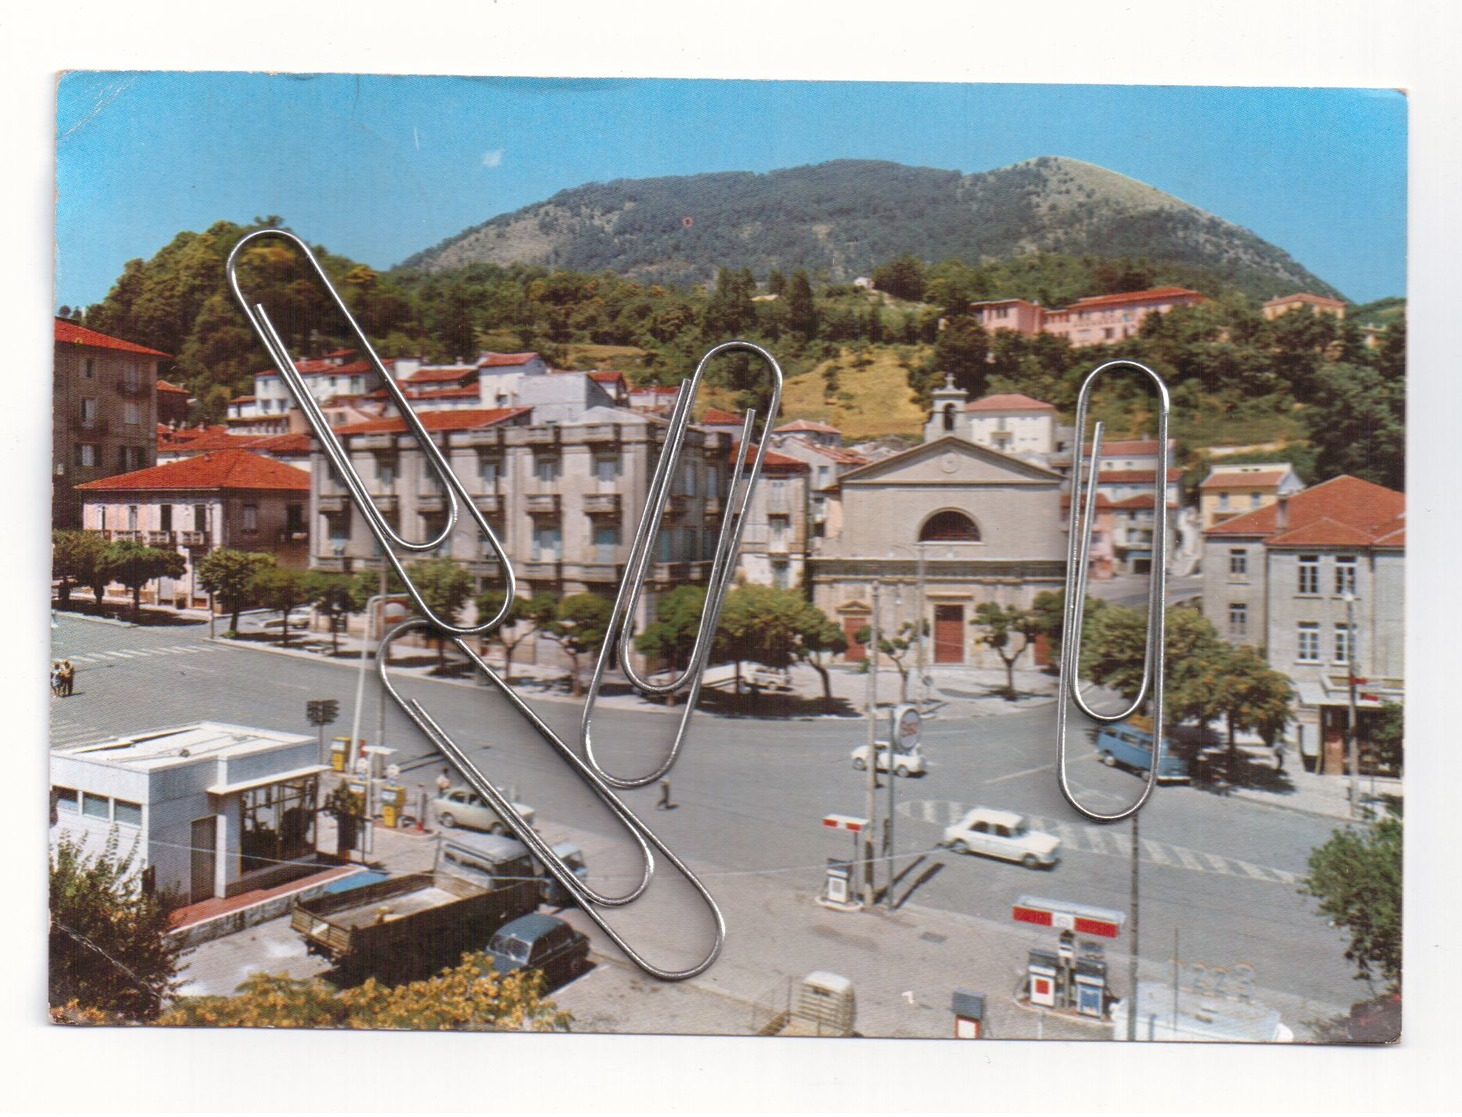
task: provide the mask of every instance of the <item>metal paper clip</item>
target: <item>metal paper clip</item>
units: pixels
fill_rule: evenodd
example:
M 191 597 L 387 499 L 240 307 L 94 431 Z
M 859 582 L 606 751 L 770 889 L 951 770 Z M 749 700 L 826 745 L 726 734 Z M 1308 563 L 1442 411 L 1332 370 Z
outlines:
M 488 780 L 448 733 L 429 715 L 419 700 L 406 698 L 392 685 L 386 665 L 390 643 L 405 630 L 426 625 L 418 618 L 397 626 L 383 639 L 377 662 L 382 685 L 402 710 L 457 767 L 470 785 L 487 801 L 518 840 L 522 842 L 598 926 L 633 963 L 649 975 L 665 981 L 685 980 L 702 972 L 716 960 L 725 942 L 725 921 L 718 904 L 689 868 L 636 816 L 621 801 L 589 765 L 539 718 L 520 696 L 459 637 L 450 638 L 460 651 L 488 678 L 531 725 L 558 753 L 633 835 L 644 857 L 644 874 L 639 884 L 624 896 L 606 897 L 589 887 L 518 814 L 507 796 Z M 714 916 L 715 937 L 711 950 L 695 965 L 678 971 L 655 966 L 634 949 L 597 909 L 625 905 L 642 896 L 655 872 L 652 846 L 700 895 Z
M 267 350 L 321 448 L 367 523 L 381 550 L 423 616 L 444 633 L 470 635 L 487 632 L 506 618 L 515 597 L 516 581 L 508 558 L 488 523 L 464 489 L 399 387 L 382 363 L 305 242 L 290 232 L 265 228 L 246 235 L 235 246 L 227 261 L 227 279 L 245 316 Z M 238 285 L 238 262 L 247 246 L 272 236 L 293 245 L 310 264 L 318 280 L 381 379 L 384 388 L 441 484 L 448 508 L 443 530 L 430 540 L 415 542 L 403 538 L 378 510 L 339 439 L 306 384 L 262 304 L 249 302 Z M 434 550 L 450 537 L 456 526 L 460 506 L 465 507 L 496 556 L 505 582 L 503 604 L 497 614 L 471 627 L 455 625 L 437 616 L 410 578 L 395 551 L 424 552 Z
M 1094 822 L 1115 822 L 1134 815 L 1146 802 L 1156 786 L 1162 747 L 1165 632 L 1165 593 L 1168 550 L 1167 479 L 1170 457 L 1168 438 L 1169 396 L 1163 380 L 1148 367 L 1133 361 L 1119 360 L 1103 364 L 1087 375 L 1078 394 L 1074 441 L 1075 455 L 1071 478 L 1071 509 L 1057 708 L 1058 774 L 1061 792 L 1075 809 Z M 1095 381 L 1105 372 L 1125 368 L 1141 372 L 1153 382 L 1158 400 L 1157 437 L 1158 451 L 1154 487 L 1154 543 L 1150 581 L 1143 674 L 1138 692 L 1128 707 L 1118 712 L 1106 713 L 1093 710 L 1081 693 L 1079 675 L 1080 646 L 1101 449 L 1102 423 L 1094 424 L 1090 473 L 1083 474 L 1081 459 L 1090 394 Z M 1080 803 L 1068 780 L 1067 764 L 1068 696 L 1085 715 L 1101 723 L 1121 722 L 1137 711 L 1151 691 L 1154 753 L 1142 794 L 1123 810 L 1110 814 L 1096 813 Z
M 668 426 L 665 443 L 650 484 L 646 502 L 586 696 L 581 723 L 581 739 L 590 764 L 606 783 L 618 788 L 642 787 L 662 777 L 676 761 L 697 702 L 706 663 L 713 645 L 721 609 L 730 583 L 749 506 L 780 405 L 784 374 L 775 358 L 765 349 L 748 341 L 734 340 L 714 346 L 702 358 L 691 378 L 682 382 Z M 642 677 L 632 665 L 632 625 L 659 528 L 691 422 L 691 408 L 711 359 L 731 350 L 745 350 L 760 356 L 770 368 L 772 388 L 761 437 L 757 440 L 748 471 L 746 465 L 757 416 L 755 409 L 747 412 L 734 463 L 697 634 L 685 670 L 660 683 Z M 605 673 L 613 658 L 632 685 L 645 694 L 661 697 L 686 691 L 685 708 L 665 759 L 653 771 L 638 777 L 620 777 L 607 772 L 595 757 L 592 736 L 592 716 Z

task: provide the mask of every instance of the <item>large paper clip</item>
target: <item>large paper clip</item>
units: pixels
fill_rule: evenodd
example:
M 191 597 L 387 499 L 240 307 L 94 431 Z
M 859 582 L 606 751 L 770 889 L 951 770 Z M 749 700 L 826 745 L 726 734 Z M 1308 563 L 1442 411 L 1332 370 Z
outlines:
M 691 378 L 681 384 L 626 567 L 588 689 L 581 721 L 581 739 L 590 764 L 605 781 L 616 788 L 642 787 L 662 777 L 676 761 L 698 700 L 706 663 L 713 645 L 721 610 L 732 577 L 749 506 L 780 405 L 784 374 L 775 358 L 763 347 L 738 339 L 714 346 L 703 356 Z M 757 411 L 748 411 L 736 452 L 699 626 L 685 669 L 660 683 L 640 676 L 632 664 L 633 619 L 653 554 L 656 536 L 674 482 L 691 420 L 691 410 L 708 365 L 717 355 L 734 350 L 750 351 L 763 359 L 771 372 L 772 388 L 761 435 L 751 451 Z M 592 735 L 592 717 L 605 674 L 614 658 L 629 682 L 644 694 L 663 697 L 685 691 L 685 708 L 664 761 L 648 773 L 634 778 L 611 775 L 595 757 Z
M 390 643 L 403 632 L 427 623 L 414 618 L 394 628 L 383 640 L 377 662 L 381 683 L 400 708 L 457 767 L 469 784 L 486 800 L 517 839 L 523 843 L 551 876 L 578 902 L 582 910 L 636 966 L 649 975 L 665 981 L 685 980 L 704 971 L 716 960 L 724 944 L 726 928 L 722 912 L 707 889 L 683 862 L 637 817 L 617 797 L 597 773 L 532 710 L 522 698 L 459 637 L 450 638 L 462 654 L 483 673 L 634 836 L 644 857 L 644 873 L 639 884 L 624 896 L 606 897 L 587 886 L 513 807 L 508 797 L 487 778 L 454 740 L 430 715 L 419 700 L 402 696 L 391 682 L 387 667 Z M 642 895 L 654 874 L 653 848 L 687 880 L 708 906 L 715 924 L 715 937 L 711 949 L 696 965 L 680 970 L 667 970 L 648 961 L 596 909 L 626 905 Z
M 474 635 L 489 631 L 506 617 L 513 604 L 517 584 L 508 558 L 492 529 L 465 490 L 407 400 L 404 393 L 382 363 L 305 242 L 290 232 L 265 228 L 246 235 L 235 246 L 227 260 L 227 277 L 233 293 L 254 331 L 261 340 L 318 442 L 375 538 L 380 549 L 404 585 L 420 613 L 440 631 L 455 635 Z M 246 298 L 239 285 L 238 264 L 246 248 L 266 238 L 278 238 L 295 247 L 314 270 L 316 278 L 353 334 L 359 348 L 371 362 L 407 430 L 411 433 L 439 482 L 446 499 L 445 526 L 430 540 L 417 542 L 404 539 L 382 515 L 298 369 L 263 305 Z M 505 582 L 503 604 L 497 614 L 470 627 L 452 624 L 436 615 L 408 575 L 396 551 L 430 552 L 449 539 L 456 527 L 460 507 L 464 506 L 493 551 Z
M 1147 801 L 1156 786 L 1162 747 L 1165 631 L 1165 594 L 1168 551 L 1167 479 L 1170 457 L 1168 438 L 1169 396 L 1163 380 L 1149 368 L 1134 361 L 1120 360 L 1103 363 L 1085 378 L 1078 395 L 1073 445 L 1075 449 L 1071 479 L 1069 541 L 1057 707 L 1058 774 L 1061 791 L 1069 803 L 1084 816 L 1096 822 L 1116 822 L 1134 815 Z M 1081 691 L 1079 676 L 1081 638 L 1101 451 L 1102 423 L 1094 424 L 1089 472 L 1082 473 L 1082 449 L 1092 385 L 1103 373 L 1124 368 L 1135 370 L 1152 380 L 1158 400 L 1157 437 L 1158 450 L 1154 486 L 1154 533 L 1143 672 L 1136 695 L 1126 708 L 1117 712 L 1098 712 L 1087 703 Z M 1153 725 L 1153 755 L 1141 796 L 1122 810 L 1108 815 L 1090 810 L 1080 802 L 1069 782 L 1067 764 L 1068 698 L 1089 718 L 1107 724 L 1127 719 L 1140 708 L 1150 694 Z

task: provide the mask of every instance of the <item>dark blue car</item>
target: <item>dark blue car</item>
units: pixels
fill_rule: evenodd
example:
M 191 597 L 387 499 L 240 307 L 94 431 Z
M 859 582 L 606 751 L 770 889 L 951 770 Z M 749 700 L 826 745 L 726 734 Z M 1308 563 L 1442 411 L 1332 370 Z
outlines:
M 545 988 L 551 988 L 581 974 L 588 966 L 589 938 L 561 919 L 549 915 L 529 914 L 518 918 L 502 926 L 489 942 L 487 953 L 495 969 L 505 975 L 525 968 L 543 972 Z

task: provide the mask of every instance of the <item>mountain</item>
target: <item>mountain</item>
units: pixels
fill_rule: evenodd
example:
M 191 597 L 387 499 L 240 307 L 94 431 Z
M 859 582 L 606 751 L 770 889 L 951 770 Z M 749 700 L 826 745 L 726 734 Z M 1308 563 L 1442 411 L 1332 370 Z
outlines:
M 1333 296 L 1339 294 L 1281 250 L 1248 231 L 1150 186 L 1098 166 L 1063 157 L 1046 156 L 975 175 L 880 161 L 844 160 L 765 173 L 731 172 L 586 184 L 473 227 L 405 261 L 403 266 L 438 272 L 477 262 L 538 264 L 584 271 L 606 270 L 648 282 L 709 283 L 719 267 L 748 267 L 760 278 L 774 268 L 786 273 L 799 267 L 838 283 L 869 273 L 875 265 L 908 253 L 930 262 L 956 257 L 972 264 L 1038 253 L 1144 258 L 1155 265 L 1197 269 L 1260 298 L 1300 290 Z

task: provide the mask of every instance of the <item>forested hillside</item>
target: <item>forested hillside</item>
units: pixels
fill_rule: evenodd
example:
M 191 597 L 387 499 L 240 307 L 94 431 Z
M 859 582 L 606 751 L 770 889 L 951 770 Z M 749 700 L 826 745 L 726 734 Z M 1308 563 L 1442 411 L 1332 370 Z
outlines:
M 1220 285 L 1264 297 L 1301 290 L 1334 295 L 1333 289 L 1282 251 L 1250 232 L 1147 185 L 1097 166 L 1061 157 L 1045 157 L 974 175 L 880 161 L 844 160 L 759 174 L 736 172 L 587 184 L 476 226 L 406 261 L 405 266 L 438 272 L 477 262 L 539 264 L 585 271 L 605 271 L 661 283 L 710 283 L 718 267 L 747 268 L 757 275 L 803 268 L 817 281 L 846 282 L 905 252 L 927 263 L 957 258 L 975 265 L 1032 254 L 1146 258 L 1177 283 Z

